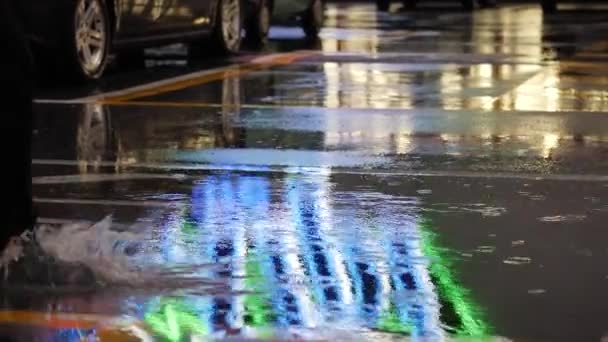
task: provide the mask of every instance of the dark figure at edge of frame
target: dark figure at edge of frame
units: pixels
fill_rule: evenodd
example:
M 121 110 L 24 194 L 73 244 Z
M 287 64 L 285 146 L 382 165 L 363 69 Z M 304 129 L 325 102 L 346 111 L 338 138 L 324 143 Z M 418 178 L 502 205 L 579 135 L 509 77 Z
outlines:
M 35 221 L 32 202 L 32 177 L 31 166 L 33 77 L 33 60 L 18 8 L 22 1 L 16 0 L 0 0 L 0 80 L 5 88 L 0 94 L 0 109 L 3 131 L 0 139 L 0 143 L 3 148 L 3 170 L 5 174 L 1 188 L 4 201 L 1 217 L 2 223 L 0 227 L 0 248 L 4 249 L 11 236 L 17 236 L 27 229 L 31 229 Z
M 32 152 L 34 65 L 30 45 L 21 16 L 23 0 L 0 0 L 0 82 L 8 87 L 0 95 L 0 118 L 4 130 L 0 137 L 0 145 L 5 149 L 2 158 L 2 165 L 5 176 L 0 187 L 5 202 L 0 213 L 0 257 L 0 298 L 4 304 L 6 299 L 15 297 L 14 289 L 21 291 L 27 286 L 50 288 L 56 286 L 70 286 L 82 289 L 92 289 L 97 283 L 94 274 L 88 267 L 59 261 L 45 254 L 34 239 L 17 239 L 26 231 L 32 229 L 36 221 L 32 195 Z M 4 341 L 3 331 L 0 331 L 0 341 Z

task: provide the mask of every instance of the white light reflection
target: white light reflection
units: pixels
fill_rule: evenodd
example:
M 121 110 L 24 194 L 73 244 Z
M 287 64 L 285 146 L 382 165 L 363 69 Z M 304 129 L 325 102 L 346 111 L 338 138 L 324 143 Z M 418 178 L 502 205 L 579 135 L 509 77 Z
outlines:
M 543 145 L 542 156 L 545 158 L 549 158 L 551 155 L 554 149 L 558 147 L 559 143 L 559 136 L 555 134 L 547 134 L 543 136 Z

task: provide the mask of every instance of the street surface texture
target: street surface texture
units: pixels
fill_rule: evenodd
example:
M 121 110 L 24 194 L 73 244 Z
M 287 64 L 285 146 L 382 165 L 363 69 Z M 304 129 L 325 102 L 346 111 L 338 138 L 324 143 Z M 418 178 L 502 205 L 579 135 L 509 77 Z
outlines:
M 418 10 L 404 13 L 395 2 L 390 13 L 377 13 L 373 4 L 327 4 L 326 27 L 316 42 L 305 42 L 300 28 L 272 27 L 270 44 L 261 52 L 247 52 L 226 60 L 187 61 L 180 46 L 148 51 L 147 68 L 138 70 L 111 69 L 102 82 L 78 88 L 50 85 L 39 88 L 36 103 L 34 154 L 34 190 L 41 223 L 88 225 L 113 215 L 95 231 L 101 236 L 134 231 L 119 253 L 141 269 L 122 279 L 114 268 L 105 287 L 86 292 L 48 288 L 14 291 L 2 301 L 1 330 L 25 340 L 74 341 L 95 337 L 108 341 L 139 340 L 151 335 L 161 341 L 186 341 L 228 336 L 289 337 L 334 340 L 402 340 L 406 337 L 431 341 L 462 337 L 532 341 L 601 341 L 608 332 L 608 5 L 561 5 L 557 14 L 544 15 L 538 5 L 522 3 L 468 13 L 453 4 L 422 3 Z M 81 230 L 61 238 L 67 249 L 84 244 Z M 132 286 L 112 284 L 112 276 L 128 281 Z M 171 272 L 182 277 L 182 282 L 172 281 Z

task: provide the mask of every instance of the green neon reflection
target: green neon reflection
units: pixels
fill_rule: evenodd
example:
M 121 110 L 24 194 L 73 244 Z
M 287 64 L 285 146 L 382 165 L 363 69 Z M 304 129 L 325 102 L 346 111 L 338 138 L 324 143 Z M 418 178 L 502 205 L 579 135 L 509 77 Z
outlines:
M 397 310 L 394 305 L 391 305 L 391 308 L 387 311 L 381 314 L 380 318 L 377 325 L 378 330 L 385 332 L 393 333 L 406 334 L 411 334 L 412 330 L 412 325 L 402 322 Z
M 191 335 L 205 336 L 208 335 L 208 330 L 202 323 L 200 318 L 190 310 L 189 305 L 177 299 L 166 299 L 158 311 L 147 313 L 144 318 L 145 321 L 155 334 L 169 341 L 181 341 L 185 337 Z
M 437 290 L 442 306 L 442 321 L 456 318 L 454 324 L 448 323 L 455 328 L 456 335 L 475 336 L 488 336 L 491 330 L 489 326 L 484 320 L 481 311 L 471 300 L 468 291 L 459 284 L 455 275 L 453 265 L 447 252 L 440 246 L 436 235 L 433 231 L 431 221 L 423 216 L 418 224 L 418 230 L 420 235 L 422 252 L 430 260 L 429 267 L 429 272 Z M 264 271 L 260 261 L 266 258 L 262 255 L 258 255 L 256 248 L 249 248 L 247 252 L 245 268 L 246 275 L 244 280 L 247 293 L 244 297 L 245 325 L 254 328 L 266 336 L 270 335 L 276 316 L 268 297 L 270 291 L 267 285 L 273 281 Z M 196 315 L 189 310 L 187 304 L 173 300 L 165 303 L 159 311 L 151 313 L 145 315 L 145 320 L 155 333 L 171 341 L 180 341 L 188 333 L 196 333 L 200 335 L 208 335 L 208 329 Z M 401 316 L 393 303 L 389 309 L 381 313 L 376 325 L 378 330 L 390 333 L 411 334 L 414 329 L 413 325 Z M 193 242 L 197 231 L 194 225 L 184 219 L 182 227 L 183 238 L 187 242 Z
M 247 255 L 245 284 L 247 291 L 253 292 L 246 295 L 244 301 L 246 315 L 247 317 L 246 324 L 252 327 L 260 328 L 267 327 L 271 325 L 273 315 L 269 305 L 264 295 L 265 293 L 269 293 L 267 287 L 264 285 L 267 283 L 264 277 L 261 266 L 256 255 L 250 250 Z
M 459 285 L 452 271 L 452 264 L 449 257 L 444 250 L 437 245 L 437 238 L 430 228 L 431 223 L 429 219 L 423 218 L 420 223 L 419 228 L 424 255 L 430 260 L 430 266 L 429 270 L 437 288 L 439 297 L 444 299 L 452 308 L 459 320 L 459 326 L 455 327 L 457 335 L 480 336 L 487 336 L 490 331 L 489 325 L 483 321 L 481 310 L 475 307 L 472 301 L 469 297 L 468 291 Z

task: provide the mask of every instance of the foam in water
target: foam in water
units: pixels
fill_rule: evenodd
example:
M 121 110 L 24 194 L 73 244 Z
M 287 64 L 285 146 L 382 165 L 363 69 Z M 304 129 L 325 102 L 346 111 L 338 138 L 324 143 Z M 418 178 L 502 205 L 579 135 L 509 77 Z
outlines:
M 139 269 L 131 264 L 127 248 L 134 243 L 144 240 L 144 233 L 120 232 L 112 230 L 112 216 L 108 216 L 102 220 L 92 225 L 81 223 L 72 223 L 64 225 L 58 229 L 47 225 L 42 225 L 34 230 L 35 239 L 45 253 L 58 260 L 68 263 L 79 263 L 91 269 L 98 279 L 105 282 L 115 283 L 134 284 L 143 280 L 138 273 Z
M 19 260 L 23 256 L 23 252 L 22 237 L 12 237 L 9 241 L 7 245 L 0 258 L 0 268 L 2 268 L 4 280 L 8 279 L 10 265 L 11 263 Z
M 70 270 L 78 270 L 84 267 L 92 272 L 97 283 L 109 285 L 132 286 L 151 288 L 176 289 L 206 288 L 212 287 L 216 290 L 226 288 L 226 282 L 215 280 L 200 276 L 201 268 L 212 269 L 222 265 L 189 265 L 185 267 L 160 265 L 150 262 L 154 257 L 145 251 L 147 232 L 143 230 L 133 231 L 133 227 L 125 232 L 114 229 L 112 216 L 108 216 L 94 224 L 83 222 L 68 223 L 58 227 L 44 224 L 37 227 L 32 231 L 26 232 L 19 237 L 13 237 L 3 252 L 0 261 L 0 265 L 3 269 L 5 282 L 11 272 L 19 271 L 18 267 L 40 267 L 67 274 L 71 274 Z M 47 267 L 52 264 L 56 267 Z

